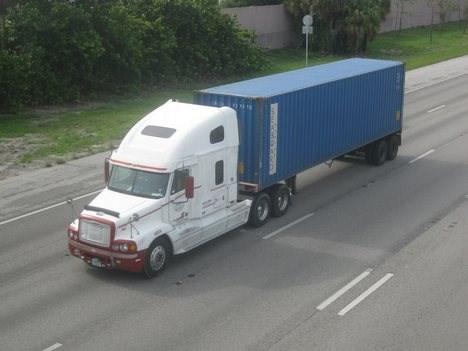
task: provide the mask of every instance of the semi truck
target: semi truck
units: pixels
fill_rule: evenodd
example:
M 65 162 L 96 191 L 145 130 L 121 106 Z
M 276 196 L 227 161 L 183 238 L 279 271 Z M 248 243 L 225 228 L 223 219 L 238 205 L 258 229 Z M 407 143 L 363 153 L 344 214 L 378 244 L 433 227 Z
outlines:
M 183 254 L 204 243 L 247 223 L 257 227 L 266 223 L 270 217 L 279 217 L 287 212 L 296 187 L 296 175 L 314 166 L 349 154 L 364 157 L 368 163 L 378 166 L 396 157 L 401 141 L 405 70 L 402 62 L 354 58 L 196 91 L 193 104 L 169 101 L 148 114 L 132 127 L 105 163 L 105 187 L 68 227 L 68 247 L 71 254 L 95 267 L 141 272 L 152 278 L 164 269 L 173 255 Z

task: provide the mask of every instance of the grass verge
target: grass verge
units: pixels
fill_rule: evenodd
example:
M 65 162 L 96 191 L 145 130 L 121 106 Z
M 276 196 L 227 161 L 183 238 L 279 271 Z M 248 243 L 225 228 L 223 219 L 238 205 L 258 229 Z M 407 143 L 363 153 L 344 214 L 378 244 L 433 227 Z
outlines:
M 65 107 L 45 109 L 0 116 L 0 164 L 24 164 L 36 160 L 45 160 L 44 164 L 58 163 L 62 163 L 68 159 L 110 149 L 121 139 L 132 125 L 144 115 L 170 98 L 174 98 L 184 102 L 192 102 L 192 90 L 214 84 L 212 82 L 194 84 L 183 89 L 165 89 L 143 93 L 137 97 L 117 98 L 110 98 L 105 101 L 74 107 Z M 394 33 L 380 34 L 369 46 L 368 57 L 400 60 L 406 62 L 407 70 L 438 62 L 451 58 L 468 54 L 468 34 L 464 34 L 458 22 L 436 27 L 433 36 L 433 43 L 429 42 L 429 28 L 420 28 L 405 30 L 400 34 Z M 253 73 L 250 77 L 274 73 L 304 67 L 304 51 L 300 49 L 282 49 L 267 52 L 271 65 L 263 71 Z M 329 62 L 340 58 L 332 56 L 313 56 L 309 58 L 310 65 Z M 248 77 L 232 77 L 227 81 L 235 81 Z
M 388 59 L 404 61 L 408 70 L 428 65 L 468 54 L 468 33 L 464 34 L 462 24 L 458 23 L 449 23 L 439 26 L 434 26 L 433 37 L 433 42 L 430 44 L 428 27 L 422 27 L 404 30 L 399 34 L 394 32 L 381 34 L 369 45 L 368 55 L 371 57 Z

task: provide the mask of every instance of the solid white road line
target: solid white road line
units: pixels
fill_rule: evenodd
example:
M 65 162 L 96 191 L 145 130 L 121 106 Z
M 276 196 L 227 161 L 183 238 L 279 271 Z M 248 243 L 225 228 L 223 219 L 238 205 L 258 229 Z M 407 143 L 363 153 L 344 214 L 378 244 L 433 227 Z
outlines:
M 263 237 L 262 239 L 266 240 L 271 238 L 282 232 L 287 229 L 288 229 L 297 224 L 309 218 L 314 215 L 314 213 L 310 213 L 306 215 L 286 225 L 282 227 Z
M 43 350 L 44 351 L 52 351 L 57 349 L 63 346 L 61 343 L 54 343 L 56 344 L 52 345 L 49 347 Z
M 432 149 L 428 151 L 415 158 L 408 162 L 408 164 L 411 164 L 431 154 L 436 151 L 434 150 L 436 149 Z
M 343 316 L 352 309 L 360 303 L 371 294 L 374 292 L 395 275 L 391 273 L 388 273 L 368 289 L 349 304 L 340 311 L 338 313 L 339 316 Z
M 373 270 L 369 268 L 340 289 L 316 307 L 317 310 L 322 310 L 332 303 L 345 293 L 362 280 L 369 275 L 372 271 Z
M 22 215 L 5 220 L 1 222 L 0 221 L 0 226 L 3 225 L 22 219 L 36 214 L 41 213 L 54 208 L 67 204 L 67 200 L 62 202 L 58 203 L 36 210 L 32 211 Z M 102 191 L 103 190 L 96 190 L 98 191 L 91 192 L 77 197 L 72 199 L 74 201 L 82 199 L 96 194 Z
M 442 109 L 446 107 L 446 105 L 442 105 L 435 107 L 427 111 L 429 113 L 435 112 Z

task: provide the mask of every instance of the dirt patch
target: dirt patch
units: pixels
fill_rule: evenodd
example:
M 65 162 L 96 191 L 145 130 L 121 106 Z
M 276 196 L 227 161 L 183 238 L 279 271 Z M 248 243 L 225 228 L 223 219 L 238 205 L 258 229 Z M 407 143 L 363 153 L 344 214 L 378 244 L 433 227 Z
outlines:
M 37 161 L 26 164 L 21 164 L 24 155 L 30 153 L 45 143 L 45 139 L 37 135 L 30 134 L 23 137 L 11 138 L 6 138 L 0 139 L 0 180 L 11 176 L 18 175 L 23 170 L 27 168 L 33 169 L 36 168 L 44 167 L 44 161 Z
M 72 112 L 79 113 L 85 110 L 97 109 L 106 107 L 114 105 L 110 102 L 78 102 L 76 103 L 70 103 L 58 106 L 55 105 L 51 106 L 47 106 L 37 107 L 31 110 L 32 113 L 41 117 L 44 116 L 49 116 L 54 114 L 58 114 Z
M 51 155 L 42 159 L 33 160 L 27 163 L 23 163 L 23 157 L 28 154 L 34 151 L 38 148 L 45 145 L 49 142 L 45 137 L 35 134 L 26 134 L 26 136 L 14 138 L 0 138 L 0 181 L 9 177 L 20 175 L 38 168 L 50 167 L 66 163 L 68 161 L 88 156 L 103 151 L 115 149 L 119 142 L 118 140 L 100 145 L 92 145 L 85 151 L 72 153 L 58 156 L 56 155 Z

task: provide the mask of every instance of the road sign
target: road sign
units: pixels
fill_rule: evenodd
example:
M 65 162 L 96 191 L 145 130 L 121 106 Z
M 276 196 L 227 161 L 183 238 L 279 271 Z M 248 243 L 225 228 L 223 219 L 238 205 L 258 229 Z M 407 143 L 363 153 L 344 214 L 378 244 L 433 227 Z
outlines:
M 305 27 L 306 26 L 311 26 L 313 23 L 313 17 L 310 15 L 305 15 L 302 20 Z
M 303 26 L 302 29 L 302 33 L 305 34 L 312 34 L 313 32 L 313 27 L 309 26 Z

